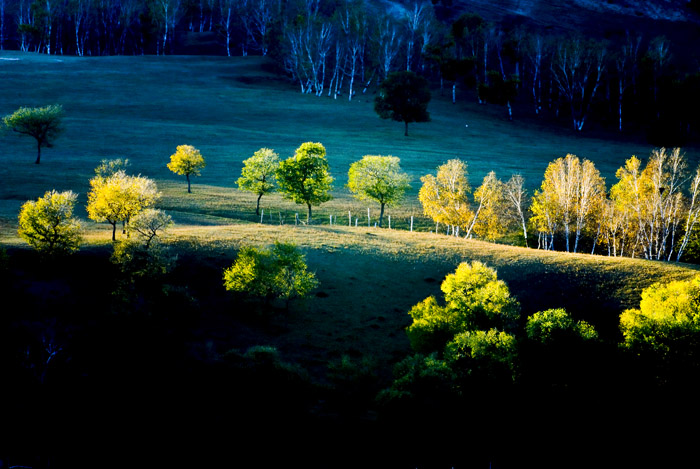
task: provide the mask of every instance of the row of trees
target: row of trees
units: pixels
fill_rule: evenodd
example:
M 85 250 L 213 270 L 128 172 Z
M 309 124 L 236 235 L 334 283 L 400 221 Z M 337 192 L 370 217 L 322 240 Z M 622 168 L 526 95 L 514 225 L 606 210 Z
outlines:
M 98 223 L 109 223 L 112 228 L 112 241 L 116 241 L 117 226 L 122 223 L 122 234 L 129 236 L 134 233 L 142 240 L 145 248 L 149 248 L 160 232 L 172 225 L 172 218 L 161 210 L 154 208 L 161 195 L 154 180 L 144 176 L 127 174 L 128 159 L 103 160 L 95 170 L 95 175 L 90 181 L 90 189 L 87 195 L 87 217 Z M 49 256 L 67 254 L 76 251 L 82 243 L 81 222 L 73 215 L 78 196 L 71 191 L 59 192 L 53 190 L 47 192 L 36 201 L 27 201 L 20 210 L 18 235 L 39 251 Z
M 689 176 L 687 162 L 679 147 L 670 151 L 663 148 L 653 150 L 645 166 L 637 156 L 632 157 L 615 173 L 619 181 L 608 190 L 594 163 L 570 154 L 549 163 L 540 187 L 528 201 L 523 178 L 516 174 L 504 183 L 491 170 L 471 196 L 466 163 L 455 158 L 436 168 L 438 173 L 423 176 L 418 198 L 426 215 L 436 222 L 436 234 L 440 224 L 446 225 L 448 233 L 495 241 L 517 230 L 521 231 L 524 245 L 528 247 L 528 230 L 535 230 L 538 235 L 538 248 L 556 249 L 555 242 L 562 242 L 566 251 L 578 252 L 585 243 L 593 253 L 598 245 L 606 246 L 608 255 L 639 257 L 660 260 L 680 260 L 693 238 L 700 211 L 700 166 Z M 237 187 L 257 194 L 256 215 L 259 211 L 261 196 L 279 189 L 284 197 L 307 207 L 307 224 L 312 222 L 312 207 L 331 200 L 332 180 L 325 148 L 321 143 L 305 142 L 290 157 L 282 162 L 273 150 L 263 147 L 245 162 Z M 154 181 L 144 177 L 127 175 L 124 161 L 105 162 L 96 169 L 97 176 L 90 181 L 91 190 L 88 195 L 88 217 L 99 222 L 110 222 L 115 240 L 117 223 L 122 222 L 125 234 L 130 219 L 141 211 L 154 205 L 159 197 Z M 370 200 L 380 204 L 379 227 L 383 224 L 385 207 L 400 203 L 409 187 L 410 178 L 401 170 L 399 158 L 390 156 L 367 155 L 349 167 L 347 188 L 360 200 Z M 41 147 L 50 144 L 59 132 L 62 108 L 56 105 L 43 108 L 22 108 L 4 118 L 6 126 L 37 141 L 39 163 Z M 191 177 L 200 175 L 206 163 L 199 150 L 190 145 L 179 145 L 167 166 L 174 173 L 185 176 L 191 193 Z M 60 197 L 67 213 L 76 196 L 66 193 Z M 55 199 L 59 194 L 45 195 Z
M 343 93 L 349 98 L 398 70 L 415 71 L 451 87 L 454 102 L 460 89 L 467 90 L 479 101 L 505 105 L 511 118 L 517 95 L 526 99 L 534 115 L 566 116 L 572 128 L 581 131 L 595 113 L 599 121 L 622 131 L 631 124 L 648 126 L 654 138 L 686 137 L 699 125 L 693 109 L 700 99 L 697 85 L 700 79 L 692 59 L 674 51 L 674 45 L 663 36 L 647 37 L 631 31 L 611 34 L 604 40 L 579 35 L 574 37 L 553 36 L 532 28 L 514 27 L 488 22 L 471 12 L 438 21 L 432 2 L 412 1 L 390 13 L 362 0 L 331 1 L 323 0 L 148 0 L 71 0 L 63 3 L 52 0 L 0 0 L 0 47 L 82 55 L 164 53 L 174 51 L 177 32 L 218 36 L 222 53 L 247 55 L 252 53 L 274 57 L 304 93 L 337 97 Z
M 663 148 L 653 150 L 644 168 L 640 159 L 633 156 L 615 173 L 619 181 L 608 190 L 594 163 L 570 154 L 549 163 L 540 187 L 532 196 L 529 208 L 523 177 L 514 174 L 506 183 L 499 180 L 493 171 L 487 174 L 472 196 L 466 163 L 455 158 L 438 167 L 436 175 L 424 175 L 418 196 L 425 214 L 438 224 L 447 225 L 448 233 L 496 241 L 514 230 L 521 230 L 524 244 L 528 246 L 528 229 L 538 232 L 538 247 L 555 250 L 555 240 L 561 240 L 566 251 L 578 252 L 582 243 L 588 243 L 592 253 L 602 243 L 611 256 L 629 256 L 660 260 L 680 260 L 693 236 L 700 212 L 700 166 L 689 176 L 687 162 L 679 147 L 669 151 Z M 262 196 L 279 189 L 285 198 L 307 206 L 307 223 L 311 223 L 313 207 L 331 199 L 332 182 L 325 148 L 321 143 L 305 142 L 297 149 L 292 157 L 282 161 L 272 149 L 262 148 L 245 161 L 241 176 L 237 181 L 239 188 L 258 195 L 256 210 L 258 215 Z M 96 169 L 97 176 L 90 181 L 91 190 L 88 196 L 88 215 L 92 220 L 111 223 L 115 240 L 117 223 L 122 222 L 124 233 L 130 219 L 139 212 L 154 205 L 159 197 L 154 182 L 148 178 L 126 175 L 124 160 L 105 162 Z M 349 167 L 347 188 L 359 199 L 380 203 L 379 227 L 383 222 L 385 207 L 400 202 L 409 188 L 409 177 L 401 170 L 398 157 L 367 155 Z M 3 118 L 7 128 L 36 139 L 38 151 L 36 163 L 40 161 L 40 147 L 51 144 L 60 131 L 62 107 L 55 105 L 42 108 L 22 108 Z M 200 175 L 206 163 L 199 150 L 190 145 L 179 145 L 167 166 L 174 173 L 185 176 L 191 193 L 191 177 Z M 398 119 L 406 121 L 417 115 L 407 111 L 406 99 L 389 100 L 397 95 L 388 91 L 376 98 L 388 101 L 381 106 L 395 111 Z M 396 76 L 414 77 L 412 72 L 394 73 L 386 82 L 393 83 Z M 63 205 L 75 200 L 74 194 L 62 194 Z M 413 100 L 419 110 L 424 108 L 425 101 Z
M 473 192 L 468 177 L 467 163 L 458 159 L 451 160 L 438 167 L 436 174 L 423 175 L 418 197 L 425 214 L 436 223 L 436 234 L 441 223 L 450 235 L 495 241 L 518 232 L 524 245 L 529 246 L 528 232 L 537 232 L 537 247 L 547 250 L 557 249 L 578 253 L 585 244 L 592 253 L 602 244 L 610 256 L 628 256 L 659 260 L 680 260 L 690 242 L 694 240 L 700 209 L 700 168 L 690 175 L 685 157 L 679 147 L 672 150 L 661 148 L 653 150 L 645 166 L 637 156 L 630 157 L 616 173 L 618 180 L 609 190 L 594 163 L 570 154 L 549 163 L 539 189 L 528 197 L 523 176 L 514 173 L 505 183 L 491 170 Z M 330 200 L 331 179 L 323 145 L 309 142 L 299 147 L 294 156 L 280 163 L 277 154 L 265 147 L 245 161 L 238 188 L 258 194 L 256 210 L 258 215 L 262 195 L 275 191 L 277 182 L 283 196 L 308 207 L 307 223 L 311 222 L 311 206 Z M 347 188 L 359 199 L 380 203 L 380 213 L 378 225 L 382 226 L 385 207 L 400 203 L 410 186 L 410 177 L 400 169 L 400 159 L 392 156 L 367 155 L 350 165 Z
M 251 158 L 245 160 L 241 175 L 237 182 L 239 189 L 257 194 L 256 214 L 260 213 L 260 201 L 263 195 L 279 190 L 285 198 L 307 206 L 307 224 L 311 223 L 312 207 L 330 200 L 333 178 L 330 174 L 324 146 L 320 143 L 306 142 L 301 145 L 290 158 L 279 162 L 279 155 L 269 148 L 263 148 L 255 152 Z M 393 205 L 401 201 L 409 187 L 409 176 L 401 170 L 399 158 L 391 156 L 365 155 L 362 159 L 353 163 L 349 168 L 347 188 L 360 200 L 370 200 L 380 204 L 380 215 L 378 225 L 382 226 L 385 207 Z
M 421 178 L 423 184 L 418 195 L 425 213 L 436 222 L 446 224 L 451 234 L 496 240 L 516 230 L 521 230 L 524 245 L 528 246 L 528 229 L 538 233 L 538 248 L 578 252 L 585 243 L 593 254 L 597 246 L 603 245 L 610 256 L 628 256 L 659 260 L 679 260 L 694 237 L 698 219 L 700 180 L 700 168 L 689 174 L 687 162 L 679 147 L 670 151 L 663 148 L 653 150 L 645 166 L 634 155 L 615 173 L 619 181 L 608 190 L 594 163 L 570 154 L 549 163 L 540 187 L 531 198 L 527 196 L 521 175 L 513 175 L 506 183 L 499 180 L 494 172 L 488 173 L 475 191 L 471 201 L 466 162 L 451 160 L 439 167 L 435 176 L 427 175 Z

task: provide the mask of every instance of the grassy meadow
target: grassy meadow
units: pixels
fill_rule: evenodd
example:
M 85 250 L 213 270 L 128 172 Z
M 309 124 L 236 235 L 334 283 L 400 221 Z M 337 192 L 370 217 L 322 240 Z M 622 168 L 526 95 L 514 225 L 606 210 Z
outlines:
M 594 325 L 611 351 L 620 339 L 619 313 L 639 304 L 641 290 L 655 282 L 690 278 L 699 272 L 694 265 L 545 251 L 445 236 L 423 215 L 417 196 L 421 177 L 451 158 L 466 160 L 473 189 L 491 169 L 502 179 L 522 173 L 530 195 L 539 185 L 548 162 L 571 153 L 593 161 L 611 186 L 616 169 L 632 154 L 645 158 L 653 148 L 639 139 L 591 131 L 579 136 L 565 128 L 525 119 L 509 122 L 502 107 L 477 105 L 463 94 L 454 106 L 447 91 L 434 90 L 429 123 L 409 125 L 409 137 L 403 137 L 403 124 L 378 119 L 372 108 L 372 90 L 352 100 L 302 95 L 294 84 L 279 78 L 266 60 L 256 57 L 143 56 L 139 57 L 63 57 L 0 51 L 0 115 L 7 115 L 22 106 L 64 105 L 65 131 L 35 165 L 35 140 L 0 131 L 0 244 L 10 255 L 0 265 L 0 291 L 20 306 L 7 308 L 0 321 L 0 365 L 20 379 L 8 386 L 7 426 L 15 437 L 0 444 L 0 455 L 9 454 L 18 466 L 47 467 L 94 467 L 111 461 L 118 468 L 143 463 L 137 440 L 147 447 L 155 468 L 172 459 L 182 466 L 182 455 L 193 456 L 192 468 L 206 466 L 202 458 L 219 456 L 228 463 L 248 454 L 262 467 L 285 467 L 291 462 L 307 467 L 461 467 L 453 461 L 481 462 L 467 467 L 501 467 L 496 462 L 512 452 L 511 467 L 542 467 L 548 461 L 561 468 L 553 450 L 559 445 L 571 463 L 585 447 L 569 432 L 604 440 L 599 448 L 629 448 L 618 439 L 621 427 L 646 429 L 648 415 L 630 413 L 632 395 L 620 397 L 610 390 L 595 390 L 572 405 L 561 388 L 530 402 L 526 396 L 504 403 L 495 419 L 488 406 L 466 408 L 460 431 L 416 427 L 410 413 L 387 427 L 376 426 L 374 395 L 391 383 L 392 366 L 411 353 L 405 329 L 410 323 L 408 309 L 431 294 L 441 298 L 440 283 L 462 261 L 479 260 L 496 269 L 522 307 L 522 317 L 557 306 Z M 175 224 L 164 236 L 178 261 L 165 280 L 169 289 L 149 315 L 138 315 L 140 304 L 127 304 L 125 314 L 113 314 L 111 295 L 120 275 L 109 261 L 111 226 L 88 221 L 85 209 L 89 180 L 102 159 L 129 158 L 131 172 L 154 178 L 163 196 L 158 205 L 173 217 Z M 305 141 L 323 142 L 335 181 L 334 200 L 314 208 L 314 224 L 294 226 L 295 213 L 305 220 L 306 210 L 274 194 L 262 198 L 263 220 L 255 215 L 255 196 L 235 189 L 243 161 L 261 147 L 270 147 L 286 159 Z M 225 291 L 221 275 L 244 245 L 268 246 L 278 240 L 299 244 L 320 283 L 310 298 L 284 309 L 281 305 L 266 308 Z M 52 189 L 78 192 L 77 216 L 84 222 L 85 245 L 65 263 L 44 263 L 17 235 L 17 216 L 22 204 Z M 349 165 L 366 154 L 394 155 L 413 179 L 412 189 L 401 206 L 388 208 L 392 230 L 373 228 L 379 206 L 369 205 L 372 221 L 367 225 L 367 203 L 355 201 L 345 187 Z M 318 388 L 308 388 L 283 373 L 250 372 L 238 354 L 255 345 L 275 346 L 283 362 L 301 366 Z M 188 195 L 186 181 L 165 168 L 170 156 L 181 143 L 198 147 L 208 163 Z M 360 378 L 334 386 L 331 366 L 342 358 L 369 359 L 374 379 L 369 385 Z M 47 337 L 61 347 L 43 385 L 38 378 Z M 548 417 L 555 443 L 533 430 Z M 163 452 L 153 446 L 159 431 L 168 436 Z M 698 148 L 684 149 L 692 166 L 700 159 Z M 56 437 L 66 421 L 81 430 Z M 531 440 L 536 445 L 519 452 L 514 444 Z M 316 433 L 304 433 L 304 422 L 318 425 Z M 111 440 L 95 429 L 108 428 L 116 437 Z M 445 465 L 435 464 L 438 452 L 445 452 Z M 617 410 L 603 416 L 603 403 Z
M 231 319 L 221 281 L 221 270 L 232 262 L 237 248 L 246 244 L 267 245 L 278 239 L 296 242 L 305 250 L 309 266 L 321 280 L 317 294 L 280 321 L 285 332 L 259 339 L 278 346 L 285 354 L 315 365 L 345 354 L 374 356 L 387 365 L 405 355 L 409 346 L 403 329 L 409 324 L 408 308 L 430 294 L 439 295 L 440 282 L 460 261 L 478 259 L 496 268 L 523 305 L 524 315 L 559 305 L 604 331 L 609 338 L 616 337 L 618 315 L 624 308 L 638 305 L 640 290 L 655 281 L 689 277 L 697 272 L 693 266 L 548 252 L 435 235 L 433 223 L 423 217 L 417 197 L 421 177 L 452 157 L 468 161 L 471 185 L 476 188 L 485 174 L 494 169 L 503 180 L 518 172 L 524 176 L 530 194 L 539 185 L 548 162 L 569 152 L 594 161 L 611 186 L 616 169 L 632 154 L 645 158 L 653 148 L 639 140 L 574 134 L 567 129 L 553 129 L 533 121 L 507 121 L 503 108 L 473 104 L 464 98 L 454 105 L 436 89 L 430 107 L 432 122 L 409 125 L 409 137 L 403 137 L 403 124 L 379 119 L 373 111 L 371 90 L 349 102 L 344 95 L 337 100 L 300 94 L 295 84 L 280 79 L 265 60 L 257 57 L 61 57 L 12 52 L 0 52 L 0 112 L 5 116 L 20 107 L 61 103 L 65 110 L 65 130 L 53 147 L 42 151 L 42 164 L 34 165 L 35 141 L 6 132 L 1 135 L 0 240 L 4 245 L 23 246 L 16 234 L 16 217 L 22 203 L 53 189 L 79 192 L 78 216 L 84 220 L 87 242 L 96 247 L 109 245 L 110 225 L 90 223 L 85 212 L 86 195 L 94 169 L 103 158 L 129 158 L 132 171 L 155 179 L 164 196 L 158 206 L 172 215 L 176 223 L 167 238 L 210 270 L 195 280 L 210 297 L 211 322 L 202 321 L 191 341 L 212 342 L 219 352 L 236 345 Z M 255 197 L 235 189 L 243 161 L 261 147 L 271 147 L 286 159 L 304 141 L 323 142 L 335 181 L 334 200 L 314 209 L 314 225 L 294 227 L 294 213 L 305 219 L 305 209 L 274 195 L 263 197 L 264 224 L 254 215 Z M 412 189 L 401 206 L 388 209 L 394 230 L 367 227 L 367 204 L 355 201 L 344 187 L 349 165 L 366 154 L 396 155 L 413 179 Z M 170 156 L 181 143 L 198 147 L 208 163 L 201 176 L 193 179 L 193 194 L 187 194 L 185 180 L 165 168 Z M 697 148 L 685 149 L 691 164 L 700 158 Z M 408 232 L 410 215 L 415 215 L 415 232 Z M 348 211 L 352 212 L 352 226 L 348 227 Z M 370 206 L 373 218 L 379 207 Z
M 467 160 L 473 188 L 490 169 L 506 180 L 513 172 L 523 174 L 530 194 L 539 184 L 548 162 L 569 152 L 594 161 L 610 185 L 616 169 L 631 155 L 646 156 L 652 148 L 638 141 L 576 135 L 566 129 L 552 129 L 532 121 L 508 122 L 502 108 L 461 101 L 454 105 L 436 89 L 430 107 L 432 122 L 409 125 L 409 137 L 403 137 L 403 124 L 379 119 L 373 111 L 371 91 L 352 100 L 302 95 L 293 84 L 280 79 L 265 60 L 257 57 L 59 57 L 13 52 L 0 53 L 0 111 L 4 116 L 19 107 L 61 103 L 65 110 L 65 130 L 53 148 L 43 149 L 41 165 L 34 165 L 35 141 L 6 132 L 2 135 L 0 205 L 0 236 L 4 245 L 22 245 L 16 234 L 16 217 L 22 203 L 53 189 L 79 192 L 78 216 L 84 220 L 87 240 L 94 245 L 109 245 L 110 226 L 87 221 L 84 206 L 92 172 L 103 158 L 129 158 L 132 171 L 155 179 L 164 195 L 159 206 L 172 215 L 176 223 L 168 237 L 174 242 L 195 243 L 223 267 L 233 261 L 235 249 L 245 244 L 267 245 L 276 240 L 293 240 L 306 251 L 309 264 L 321 280 L 321 295 L 306 302 L 289 320 L 299 322 L 276 342 L 294 355 L 300 343 L 313 343 L 320 361 L 325 353 L 374 353 L 390 361 L 408 350 L 403 328 L 409 323 L 407 309 L 430 294 L 439 294 L 440 281 L 463 260 L 479 259 L 497 268 L 530 315 L 541 308 L 563 306 L 614 335 L 620 309 L 637 305 L 640 289 L 657 280 L 693 276 L 695 267 L 595 256 L 545 252 L 435 235 L 433 223 L 423 217 L 417 197 L 421 177 L 452 157 Z M 261 147 L 271 147 L 286 159 L 305 140 L 325 144 L 335 184 L 333 200 L 314 209 L 314 226 L 294 227 L 294 213 L 305 219 L 305 209 L 274 195 L 262 198 L 263 225 L 254 212 L 255 196 L 235 189 L 243 161 Z M 366 154 L 396 155 L 413 179 L 413 188 L 401 206 L 388 209 L 394 230 L 380 230 L 367 226 L 367 205 L 352 198 L 345 187 L 349 165 Z M 170 156 L 181 143 L 198 147 L 208 163 L 201 176 L 193 179 L 193 194 L 187 194 L 185 180 L 165 168 Z M 697 149 L 688 149 L 688 160 L 697 161 Z M 414 233 L 409 233 L 410 215 L 415 215 Z M 352 212 L 352 226 L 348 227 L 348 211 Z M 373 218 L 379 208 L 369 205 Z M 337 224 L 328 226 L 331 215 Z

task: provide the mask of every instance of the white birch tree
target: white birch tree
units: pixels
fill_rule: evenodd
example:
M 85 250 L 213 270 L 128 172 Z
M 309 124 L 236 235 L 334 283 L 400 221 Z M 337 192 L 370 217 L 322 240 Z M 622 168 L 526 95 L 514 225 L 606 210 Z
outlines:
M 576 131 L 582 131 L 591 105 L 600 86 L 607 63 L 607 47 L 601 43 L 597 43 L 577 37 L 568 41 L 561 42 L 557 48 L 552 61 L 552 73 L 559 92 L 569 106 L 573 126 Z
M 512 217 L 518 222 L 522 228 L 525 245 L 528 248 L 528 233 L 524 210 L 525 204 L 525 199 L 527 195 L 526 191 L 524 188 L 524 178 L 518 174 L 514 174 L 505 184 L 503 189 L 506 199 L 509 203 L 511 208 L 510 212 Z
M 694 233 L 694 229 L 700 216 L 700 165 L 696 170 L 696 171 L 690 185 L 690 194 L 685 221 L 684 230 L 684 234 L 678 249 L 676 261 L 679 262 L 683 253 Z
M 375 36 L 375 40 L 378 52 L 378 58 L 383 77 L 386 78 L 390 71 L 392 71 L 393 63 L 399 52 L 402 40 L 397 30 L 397 26 L 394 19 L 387 15 L 378 21 Z
M 637 65 L 638 63 L 642 36 L 640 35 L 633 37 L 628 33 L 625 41 L 622 45 L 615 60 L 615 64 L 617 73 L 618 89 L 618 131 L 623 132 L 623 105 L 625 94 L 631 84 L 635 83 L 638 70 Z

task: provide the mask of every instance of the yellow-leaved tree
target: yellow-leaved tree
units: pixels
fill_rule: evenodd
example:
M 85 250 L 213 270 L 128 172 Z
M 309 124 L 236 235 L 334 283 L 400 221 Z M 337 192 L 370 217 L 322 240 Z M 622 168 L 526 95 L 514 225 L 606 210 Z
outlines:
M 44 196 L 35 201 L 28 201 L 23 204 L 19 216 L 19 226 L 18 233 L 20 237 L 26 241 L 39 252 L 49 255 L 72 253 L 77 250 L 81 242 L 80 223 L 73 215 L 73 211 L 77 196 L 73 191 L 59 192 L 54 190 L 46 192 Z
M 475 215 L 470 207 L 469 196 L 471 189 L 468 180 L 467 164 L 459 159 L 452 159 L 437 168 L 437 175 L 426 175 L 421 178 L 423 184 L 419 192 L 419 200 L 423 206 L 424 214 L 430 217 L 436 222 L 448 225 L 457 236 L 460 228 L 467 230 L 473 223 Z
M 533 222 L 539 231 L 545 234 L 547 240 L 544 245 L 549 249 L 553 248 L 554 236 L 559 229 L 563 231 L 567 252 L 571 251 L 570 240 L 572 230 L 574 234 L 574 241 L 573 252 L 577 252 L 580 240 L 583 234 L 593 226 L 597 224 L 605 199 L 605 183 L 599 172 L 591 161 L 587 160 L 581 161 L 574 155 L 568 154 L 563 158 L 559 158 L 549 164 L 547 168 L 539 191 L 535 192 L 531 209 L 533 213 Z
M 191 193 L 191 183 L 190 176 L 199 176 L 206 163 L 200 151 L 191 145 L 180 145 L 176 147 L 176 152 L 170 156 L 170 161 L 167 165 L 168 169 L 169 169 L 176 174 L 185 176 L 188 184 L 188 193 Z
M 124 234 L 130 219 L 143 210 L 153 206 L 160 197 L 155 182 L 147 177 L 127 175 L 122 169 L 107 177 L 95 176 L 90 182 L 87 210 L 89 218 L 97 222 L 109 222 L 112 226 L 112 241 L 116 240 L 116 224 L 122 221 Z
M 627 160 L 624 166 L 618 169 L 616 175 L 619 181 L 611 190 L 611 196 L 620 210 L 630 212 L 635 222 L 634 242 L 640 246 L 644 257 L 649 259 L 670 260 L 674 250 L 675 239 L 678 233 L 680 224 L 685 220 L 687 226 L 691 223 L 687 216 L 685 197 L 682 192 L 682 185 L 686 178 L 687 163 L 679 148 L 669 151 L 662 148 L 653 150 L 647 163 L 643 170 L 639 159 L 634 156 Z M 697 186 L 694 191 L 692 208 L 696 210 Z
M 496 177 L 495 172 L 491 171 L 485 176 L 481 186 L 477 188 L 474 194 L 474 198 L 479 204 L 476 214 L 473 229 L 474 233 L 479 237 L 491 241 L 493 241 L 506 234 L 510 220 L 507 215 L 508 206 L 508 202 L 506 198 L 504 184 Z

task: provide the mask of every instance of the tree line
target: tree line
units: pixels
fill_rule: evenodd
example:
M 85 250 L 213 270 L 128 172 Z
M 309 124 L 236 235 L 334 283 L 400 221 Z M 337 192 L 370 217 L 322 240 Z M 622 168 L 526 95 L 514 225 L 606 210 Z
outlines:
M 466 162 L 455 158 L 439 166 L 435 173 L 422 176 L 418 197 L 425 215 L 435 222 L 435 233 L 439 233 L 441 224 L 448 235 L 497 241 L 510 236 L 526 247 L 535 247 L 527 233 L 536 232 L 538 249 L 579 252 L 586 248 L 593 254 L 599 246 L 610 256 L 628 256 L 654 260 L 679 261 L 695 241 L 700 213 L 700 165 L 692 172 L 681 149 L 654 148 L 645 164 L 636 156 L 629 157 L 616 173 L 617 182 L 609 188 L 592 161 L 568 154 L 549 163 L 539 188 L 528 196 L 522 175 L 514 174 L 505 183 L 491 170 L 472 193 Z M 312 208 L 332 199 L 333 179 L 323 143 L 305 141 L 292 156 L 282 161 L 274 150 L 262 147 L 244 162 L 237 188 L 257 195 L 256 214 L 260 216 L 260 200 L 265 195 L 279 190 L 283 197 L 307 208 L 307 224 L 312 224 Z M 126 160 L 110 160 L 98 166 L 88 194 L 88 216 L 96 222 L 109 222 L 112 226 L 112 240 L 116 239 L 117 224 L 122 223 L 124 234 L 131 219 L 156 203 L 159 197 L 155 182 L 148 178 L 126 174 Z M 410 176 L 401 170 L 399 157 L 381 155 L 366 155 L 349 166 L 347 188 L 357 199 L 379 203 L 378 227 L 383 227 L 385 208 L 401 203 L 410 187 Z M 64 250 L 59 241 L 65 231 L 67 251 L 77 248 L 78 223 L 71 216 L 76 199 L 75 194 L 49 192 L 37 202 L 30 201 L 20 214 L 20 234 L 34 246 L 41 237 L 51 250 Z M 39 150 L 59 135 L 62 112 L 60 105 L 42 108 L 22 108 L 3 119 L 6 127 L 35 138 Z M 173 173 L 187 177 L 187 191 L 191 194 L 191 177 L 200 175 L 207 163 L 200 151 L 191 145 L 179 145 L 167 166 Z M 147 225 L 164 221 L 166 216 L 158 211 L 150 211 Z M 39 211 L 32 218 L 25 209 Z
M 180 50 L 185 36 L 209 37 L 216 45 L 214 49 L 200 48 L 201 52 L 234 55 L 269 55 L 304 93 L 333 97 L 346 96 L 349 100 L 385 78 L 391 71 L 414 71 L 451 90 L 453 100 L 467 99 L 504 105 L 510 118 L 514 118 L 513 104 L 520 102 L 519 113 L 556 118 L 578 132 L 590 126 L 591 122 L 621 131 L 644 129 L 653 145 L 676 146 L 696 134 L 699 120 L 693 111 L 700 102 L 700 75 L 691 56 L 663 36 L 647 37 L 641 32 L 612 33 L 605 39 L 576 35 L 559 36 L 533 28 L 488 22 L 469 11 L 447 17 L 437 14 L 433 2 L 414 1 L 399 5 L 392 14 L 360 0 L 66 0 L 0 0 L 0 47 L 53 54 L 98 55 L 125 54 L 166 54 Z

